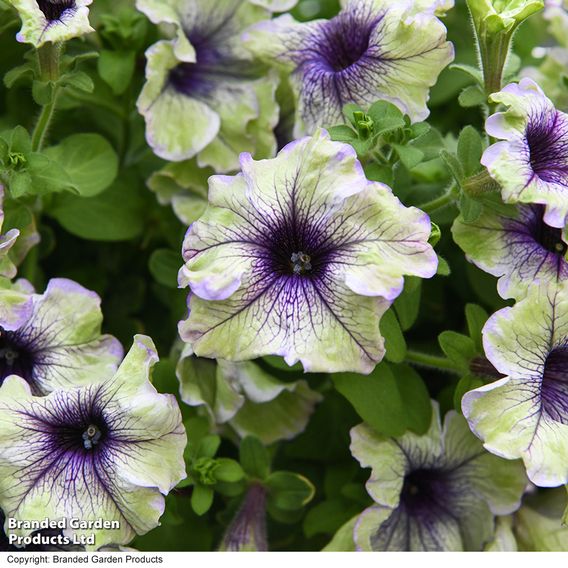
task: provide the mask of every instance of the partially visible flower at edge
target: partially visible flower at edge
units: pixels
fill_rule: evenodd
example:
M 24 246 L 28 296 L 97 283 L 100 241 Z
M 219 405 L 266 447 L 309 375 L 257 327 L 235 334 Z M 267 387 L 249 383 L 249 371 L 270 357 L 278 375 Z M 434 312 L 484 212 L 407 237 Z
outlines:
M 488 319 L 483 330 L 483 342 L 486 356 L 504 378 L 466 393 L 462 400 L 462 408 L 472 430 L 483 442 L 487 450 L 506 459 L 523 459 L 529 479 L 536 485 L 546 487 L 558 486 L 568 482 L 568 280 L 554 285 L 536 284 L 529 288 L 526 298 L 511 307 L 501 309 Z
M 244 45 L 255 55 L 288 73 L 297 103 L 295 130 L 295 137 L 313 133 L 318 126 L 328 127 L 345 121 L 341 110 L 345 104 L 352 102 L 366 109 L 379 99 L 387 100 L 396 105 L 414 121 L 420 121 L 430 114 L 426 105 L 430 88 L 434 85 L 440 73 L 454 58 L 453 45 L 446 41 L 446 28 L 434 15 L 432 1 L 420 12 L 422 5 L 415 2 L 392 2 L 388 0 L 352 0 L 345 3 L 340 13 L 332 19 L 301 23 L 286 15 L 254 26 L 244 36 Z
M 146 82 L 137 102 L 138 109 L 146 121 L 146 136 L 149 144 L 159 157 L 172 161 L 181 161 L 196 157 L 199 167 L 211 166 L 218 172 L 232 171 L 238 168 L 238 156 L 241 151 L 248 151 L 259 157 L 271 157 L 277 148 L 273 131 L 278 119 L 278 107 L 275 101 L 277 77 L 252 60 L 249 54 L 241 48 L 240 35 L 248 26 L 270 16 L 269 12 L 244 0 L 237 1 L 221 0 L 213 3 L 208 0 L 172 0 L 166 3 L 159 0 L 137 0 L 136 6 L 154 23 L 174 26 L 173 39 L 159 41 L 147 50 Z
M 51 279 L 43 295 L 35 293 L 27 281 L 19 281 L 18 285 L 0 289 L 0 385 L 10 375 L 17 375 L 27 381 L 33 394 L 43 395 L 60 388 L 72 388 L 90 383 L 103 381 L 112 376 L 123 356 L 123 350 L 118 340 L 109 335 L 101 335 L 102 315 L 99 296 L 69 279 Z
M 203 216 L 189 228 L 182 251 L 186 262 L 179 275 L 180 286 L 191 286 L 189 318 L 179 325 L 180 334 L 198 356 L 240 361 L 272 354 L 282 356 L 290 366 L 300 360 L 306 371 L 355 371 L 369 373 L 384 355 L 383 340 L 379 331 L 379 319 L 403 288 L 403 274 L 429 278 L 436 273 L 437 256 L 428 242 L 431 226 L 427 215 L 415 208 L 405 208 L 386 185 L 367 181 L 352 146 L 331 141 L 326 131 L 318 131 L 315 136 L 298 140 L 288 145 L 272 160 L 255 161 L 246 153 L 241 156 L 242 173 L 235 176 L 212 176 L 209 181 L 209 205 Z
M 3 235 L 1 233 L 4 220 L 4 212 L 3 208 L 4 196 L 4 188 L 0 183 L 0 276 L 12 279 L 17 273 L 16 267 L 8 255 L 20 233 L 20 231 L 16 229 L 12 229 Z
M 544 207 L 540 205 L 511 205 L 511 214 L 498 213 L 485 206 L 478 219 L 467 224 L 461 215 L 453 222 L 452 231 L 454 240 L 464 251 L 468 260 L 483 270 L 499 278 L 498 283 L 499 294 L 504 298 L 522 299 L 536 280 L 545 284 L 568 280 L 568 238 L 565 230 L 549 226 L 544 221 Z
M 220 360 L 216 363 L 210 360 L 194 358 L 191 346 L 186 345 L 181 355 L 176 371 L 180 386 L 180 398 L 190 406 L 204 406 L 214 423 L 219 426 L 227 424 L 234 429 L 241 438 L 249 435 L 253 435 L 267 445 L 279 440 L 293 438 L 304 430 L 316 404 L 322 400 L 322 396 L 309 388 L 305 381 L 282 382 L 254 362 L 234 363 Z
M 0 390 L 0 506 L 8 517 L 22 521 L 72 519 L 118 521 L 119 529 L 98 528 L 86 529 L 69 527 L 63 532 L 67 535 L 95 535 L 96 543 L 87 545 L 88 551 L 110 544 L 118 545 L 127 543 L 137 534 L 143 534 L 156 527 L 165 507 L 164 496 L 186 476 L 183 454 L 187 439 L 175 397 L 158 393 L 149 381 L 151 368 L 158 358 L 151 338 L 137 335 L 133 345 L 114 377 L 105 382 L 71 390 L 60 390 L 40 398 L 32 396 L 27 382 L 15 375 L 6 379 Z M 5 531 L 23 537 L 33 532 L 25 527 L 9 529 L 6 522 Z
M 19 42 L 32 44 L 37 48 L 48 42 L 61 42 L 96 31 L 89 24 L 89 6 L 93 0 L 7 0 L 18 12 L 22 21 L 22 28 L 16 37 Z
M 507 106 L 508 110 L 494 114 L 486 120 L 486 130 L 489 135 L 502 140 L 486 148 L 481 161 L 487 168 L 490 174 L 501 186 L 502 197 L 506 203 L 532 203 L 545 205 L 544 222 L 550 226 L 563 229 L 566 224 L 568 213 L 568 115 L 556 109 L 537 84 L 529 78 L 524 78 L 517 84 L 510 84 L 501 91 L 491 95 L 491 99 Z
M 408 432 L 399 438 L 387 438 L 377 434 L 364 423 L 352 429 L 351 452 L 363 467 L 372 467 L 372 473 L 365 487 L 376 504 L 365 510 L 355 525 L 354 538 L 359 549 L 371 551 L 480 551 L 494 537 L 495 515 L 507 515 L 518 509 L 527 482 L 522 463 L 503 460 L 484 451 L 480 441 L 472 435 L 464 418 L 452 411 L 447 414 L 442 429 L 438 407 L 435 402 L 432 423 L 428 432 L 422 436 Z

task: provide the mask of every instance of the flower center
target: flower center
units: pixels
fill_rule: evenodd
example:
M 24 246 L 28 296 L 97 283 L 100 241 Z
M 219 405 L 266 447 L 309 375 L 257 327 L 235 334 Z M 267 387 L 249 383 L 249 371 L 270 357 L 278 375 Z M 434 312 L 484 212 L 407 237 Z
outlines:
M 16 332 L 7 331 L 0 327 L 0 386 L 4 379 L 12 374 L 20 376 L 30 383 L 33 381 L 33 376 L 34 360 L 33 353 L 26 347 L 25 342 Z
M 435 514 L 445 501 L 446 485 L 444 482 L 444 472 L 433 469 L 425 469 L 421 468 L 408 473 L 405 477 L 401 497 L 401 502 L 411 514 Z
M 48 21 L 51 22 L 60 20 L 64 12 L 75 7 L 75 0 L 36 0 L 38 6 Z
M 340 14 L 331 20 L 322 24 L 321 32 L 317 37 L 314 49 L 331 69 L 336 72 L 344 71 L 359 61 L 366 53 L 369 48 L 371 35 L 380 19 L 373 18 L 367 13 L 350 11 Z
M 534 239 L 546 250 L 560 256 L 564 256 L 568 249 L 568 247 L 562 238 L 562 229 L 551 227 L 545 223 L 543 219 L 544 213 L 544 206 L 536 206 L 538 209 L 537 217 L 531 231 Z
M 545 362 L 541 386 L 541 402 L 543 411 L 553 420 L 568 425 L 568 346 L 560 346 L 552 349 Z
M 568 185 L 568 119 L 557 112 L 552 115 L 539 115 L 531 117 L 526 132 L 526 137 L 530 153 L 530 163 L 533 170 L 541 179 L 547 182 Z
M 102 436 L 101 430 L 94 424 L 90 424 L 87 428 L 82 435 L 83 445 L 85 449 L 90 450 L 96 445 L 98 444 Z
M 311 257 L 307 254 L 300 251 L 292 254 L 290 259 L 292 271 L 295 275 L 296 274 L 300 275 L 308 273 L 312 270 Z

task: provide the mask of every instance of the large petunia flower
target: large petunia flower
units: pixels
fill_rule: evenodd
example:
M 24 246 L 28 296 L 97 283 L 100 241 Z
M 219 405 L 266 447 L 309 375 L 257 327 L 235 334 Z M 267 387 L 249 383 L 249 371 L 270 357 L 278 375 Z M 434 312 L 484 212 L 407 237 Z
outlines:
M 191 345 L 196 355 L 239 361 L 271 354 L 283 356 L 290 366 L 300 360 L 306 371 L 371 371 L 384 354 L 383 340 L 379 331 L 379 319 L 402 290 L 404 274 L 429 278 L 436 272 L 437 258 L 428 241 L 431 225 L 427 215 L 413 207 L 405 208 L 386 185 L 367 180 L 351 146 L 331 141 L 326 131 L 318 131 L 314 137 L 303 138 L 288 145 L 272 160 L 255 161 L 246 153 L 241 156 L 242 173 L 235 176 L 211 176 L 209 184 L 209 206 L 201 219 L 191 225 L 185 238 L 183 253 L 186 263 L 179 275 L 180 286 L 191 286 L 190 312 L 188 320 L 180 324 L 180 336 Z
M 20 231 L 16 229 L 11 229 L 5 234 L 1 233 L 4 217 L 3 203 L 4 199 L 4 188 L 0 183 L 0 276 L 8 278 L 13 278 L 16 274 L 17 271 L 15 266 L 9 257 L 8 254 L 14 245 L 20 233 Z
M 289 14 L 255 26 L 245 37 L 245 43 L 254 54 L 283 69 L 288 73 L 297 104 L 295 134 L 313 133 L 318 126 L 330 126 L 344 121 L 342 109 L 346 103 L 355 103 L 366 109 L 380 98 L 392 102 L 415 121 L 423 120 L 429 113 L 426 104 L 430 87 L 434 85 L 440 72 L 453 58 L 453 46 L 446 41 L 446 28 L 434 15 L 439 3 L 427 2 L 400 2 L 393 0 L 348 0 L 339 14 L 332 19 L 298 23 Z
M 305 381 L 280 381 L 267 370 L 254 362 L 235 363 L 228 361 L 220 360 L 216 363 L 206 359 L 194 358 L 191 346 L 186 345 L 181 355 L 177 368 L 177 374 L 180 384 L 180 394 L 183 401 L 190 406 L 204 407 L 215 424 L 219 426 L 227 424 L 241 437 L 253 435 L 267 445 L 279 440 L 293 438 L 304 430 L 316 404 L 323 399 L 320 394 L 310 389 Z
M 157 155 L 170 161 L 182 161 L 196 156 L 199 166 L 211 165 L 217 171 L 230 171 L 238 168 L 238 156 L 241 151 L 248 151 L 261 158 L 274 155 L 276 144 L 273 130 L 278 118 L 278 108 L 275 102 L 277 77 L 252 61 L 250 55 L 241 47 L 240 36 L 247 27 L 269 16 L 269 12 L 244 0 L 137 0 L 137 6 L 153 23 L 169 25 L 173 39 L 159 41 L 147 50 L 146 83 L 138 100 L 138 110 L 146 119 L 146 136 L 149 144 Z
M 544 223 L 557 228 L 564 228 L 568 214 L 568 115 L 556 109 L 537 84 L 529 78 L 524 78 L 517 84 L 510 84 L 501 91 L 490 96 L 493 100 L 509 107 L 506 112 L 499 112 L 489 117 L 486 122 L 486 129 L 489 135 L 502 140 L 490 146 L 484 153 L 481 161 L 487 168 L 490 174 L 501 186 L 502 197 L 508 203 L 533 203 L 545 205 Z
M 159 395 L 149 381 L 151 368 L 158 358 L 151 339 L 145 336 L 136 336 L 132 347 L 114 377 L 103 383 L 70 390 L 60 390 L 40 398 L 33 396 L 27 383 L 19 377 L 12 376 L 5 380 L 0 392 L 0 505 L 7 516 L 21 521 L 69 519 L 118 521 L 119 528 L 75 529 L 69 525 L 64 532 L 68 535 L 95 535 L 96 542 L 86 547 L 92 550 L 108 544 L 123 544 L 155 527 L 164 510 L 164 497 L 185 475 L 183 452 L 187 440 L 178 405 L 173 395 Z M 9 531 L 19 536 L 27 536 L 32 530 L 22 528 Z
M 544 284 L 557 282 L 568 279 L 568 264 L 566 257 L 568 250 L 568 238 L 563 230 L 547 225 L 544 221 L 545 208 L 541 205 L 518 205 L 508 214 L 501 214 L 485 207 L 482 213 L 474 222 L 466 223 L 461 216 L 456 219 L 452 228 L 454 240 L 464 251 L 470 261 L 483 270 L 499 278 L 498 285 L 499 294 L 504 298 L 513 298 L 522 299 L 526 294 L 527 290 L 537 280 Z
M 507 459 L 523 458 L 531 482 L 541 486 L 557 486 L 568 482 L 568 283 L 564 281 L 556 285 L 529 287 L 527 297 L 512 308 L 504 308 L 493 315 L 487 322 L 483 331 L 484 348 L 488 359 L 505 378 L 466 393 L 462 400 L 462 407 L 472 429 L 483 441 L 488 450 Z
M 17 36 L 18 42 L 29 43 L 38 48 L 46 42 L 62 42 L 94 31 L 89 22 L 89 6 L 93 0 L 8 0 L 8 2 L 16 8 L 22 21 L 22 27 Z
M 101 335 L 102 314 L 98 295 L 67 279 L 52 279 L 43 294 L 36 294 L 28 283 L 20 282 L 18 286 L 0 289 L 0 386 L 7 376 L 14 374 L 26 379 L 32 392 L 36 395 L 46 394 L 59 388 L 69 388 L 106 380 L 114 373 L 123 355 L 122 346 L 113 336 Z
M 442 429 L 438 407 L 435 403 L 432 423 L 427 433 L 421 436 L 408 432 L 399 438 L 387 438 L 376 433 L 364 423 L 351 430 L 351 452 L 363 467 L 372 467 L 372 474 L 365 487 L 376 504 L 365 510 L 355 525 L 354 538 L 359 549 L 370 551 L 480 551 L 494 536 L 496 515 L 510 514 L 518 508 L 526 482 L 522 463 L 503 460 L 483 450 L 481 443 L 471 433 L 464 418 L 452 411 L 447 414 Z

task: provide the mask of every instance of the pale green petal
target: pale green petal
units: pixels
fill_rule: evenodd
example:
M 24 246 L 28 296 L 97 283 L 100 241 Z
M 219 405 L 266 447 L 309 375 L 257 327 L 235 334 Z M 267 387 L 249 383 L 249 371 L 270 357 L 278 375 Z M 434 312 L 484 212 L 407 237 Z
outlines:
M 443 521 L 437 520 L 426 525 L 419 522 L 400 508 L 394 510 L 377 505 L 366 509 L 358 519 L 355 529 L 355 540 L 358 550 L 367 551 L 452 551 L 456 552 L 463 550 L 459 524 L 456 520 L 449 518 Z
M 35 0 L 8 0 L 10 4 L 16 8 L 22 21 L 22 27 L 17 36 L 17 40 L 24 43 L 28 43 L 40 48 L 45 42 L 62 42 L 95 31 L 89 24 L 89 6 L 93 0 L 76 0 L 74 9 L 64 12 L 61 20 L 50 23 L 40 9 Z
M 216 371 L 213 362 L 192 357 L 191 347 L 186 346 L 182 354 L 177 370 L 182 400 L 192 406 L 204 405 L 216 424 L 229 424 L 241 438 L 251 434 L 267 445 L 279 440 L 293 438 L 304 429 L 313 411 L 315 404 L 321 400 L 321 396 L 310 389 L 305 381 L 285 383 L 276 379 L 254 362 L 236 363 L 219 360 Z
M 176 371 L 177 376 L 180 383 L 180 394 L 183 401 L 190 406 L 205 406 L 214 422 L 219 425 L 225 423 L 235 416 L 235 415 L 245 402 L 245 398 L 241 391 L 240 385 L 234 380 L 223 375 L 221 368 L 212 361 L 195 357 L 190 345 L 186 345 L 181 355 Z
M 484 551 L 489 552 L 518 552 L 518 546 L 513 530 L 513 516 L 501 516 L 496 519 L 494 538 L 485 546 Z
M 305 429 L 316 404 L 322 400 L 322 395 L 310 389 L 305 381 L 299 381 L 292 383 L 287 383 L 285 388 L 273 399 L 266 402 L 255 403 L 249 398 L 229 423 L 243 439 L 246 435 L 252 435 L 260 439 L 264 444 L 268 445 L 280 440 L 292 439 Z
M 146 135 L 149 144 L 157 155 L 165 159 L 179 161 L 193 157 L 215 138 L 220 128 L 220 116 L 203 102 L 180 93 L 167 83 L 169 71 L 178 65 L 180 61 L 174 53 L 174 43 L 161 40 L 146 51 L 147 62 L 146 73 L 146 82 L 137 101 L 138 110 L 146 118 Z
M 521 549 L 529 551 L 552 552 L 568 552 L 568 527 L 562 525 L 561 519 L 548 517 L 530 508 L 525 506 L 515 515 L 515 526 L 517 538 Z
M 335 534 L 331 541 L 321 550 L 324 552 L 354 552 L 356 549 L 354 539 L 354 530 L 359 516 L 355 516 L 344 524 L 340 528 Z
M 450 468 L 454 465 L 460 468 L 460 476 L 467 476 L 472 489 L 487 502 L 493 514 L 498 515 L 504 515 L 514 512 L 519 508 L 524 490 L 528 483 L 523 465 L 520 460 L 511 462 L 495 456 L 484 450 L 481 441 L 472 434 L 463 416 L 451 411 L 445 416 L 443 437 L 447 464 Z
M 295 6 L 298 2 L 298 0 L 248 0 L 252 3 L 258 5 L 274 12 L 283 12 L 289 10 Z

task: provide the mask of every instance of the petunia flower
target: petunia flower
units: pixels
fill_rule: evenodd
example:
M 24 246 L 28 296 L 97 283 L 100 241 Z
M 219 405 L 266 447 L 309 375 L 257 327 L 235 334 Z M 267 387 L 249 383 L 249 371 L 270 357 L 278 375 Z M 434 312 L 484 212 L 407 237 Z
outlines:
M 22 28 L 17 35 L 17 41 L 24 43 L 29 43 L 40 48 L 45 42 L 62 42 L 94 31 L 89 22 L 89 6 L 93 0 L 8 0 L 8 3 L 15 7 L 19 14 L 22 21 Z
M 430 2 L 399 2 L 392 0 L 347 0 L 339 14 L 331 19 L 300 23 L 287 15 L 259 24 L 245 34 L 245 44 L 254 54 L 284 70 L 288 74 L 297 104 L 295 130 L 296 137 L 313 132 L 319 126 L 328 126 L 343 122 L 342 108 L 348 102 L 367 108 L 380 99 L 394 103 L 414 121 L 420 121 L 430 114 L 426 105 L 430 88 L 434 85 L 440 73 L 453 59 L 453 47 L 446 39 L 446 28 L 434 15 L 438 3 Z
M 27 381 L 32 392 L 36 395 L 46 394 L 59 388 L 70 388 L 104 380 L 112 376 L 123 356 L 122 346 L 113 336 L 101 335 L 102 314 L 98 295 L 67 279 L 52 279 L 43 294 L 35 294 L 29 284 L 20 283 L 18 288 L 0 288 L 0 386 L 8 375 L 16 374 Z
M 351 146 L 331 141 L 326 131 L 318 131 L 314 137 L 303 138 L 288 145 L 272 160 L 254 161 L 249 154 L 240 155 L 242 172 L 234 176 L 212 176 L 209 181 L 209 206 L 201 219 L 192 224 L 186 235 L 182 253 L 186 262 L 179 275 L 180 286 L 191 286 L 189 319 L 180 324 L 180 334 L 198 356 L 240 361 L 272 354 L 282 356 L 290 366 L 300 360 L 306 371 L 337 371 L 350 370 L 369 373 L 384 354 L 383 340 L 379 331 L 379 319 L 403 288 L 403 274 L 429 278 L 436 272 L 437 258 L 428 242 L 431 226 L 427 215 L 413 207 L 405 208 L 386 185 L 367 180 Z
M 248 151 L 261 158 L 274 155 L 276 144 L 273 130 L 278 119 L 278 108 L 275 102 L 277 77 L 254 62 L 241 45 L 240 36 L 247 27 L 269 16 L 269 12 L 244 0 L 220 0 L 213 2 L 206 0 L 137 0 L 137 6 L 153 23 L 169 25 L 171 40 L 160 40 L 147 50 L 146 82 L 138 100 L 138 109 L 146 121 L 146 136 L 149 144 L 158 156 L 171 161 L 182 161 L 196 156 L 199 167 L 211 165 L 216 171 L 230 171 L 238 168 L 238 156 L 241 151 Z
M 502 198 L 509 203 L 532 203 L 545 205 L 544 222 L 552 227 L 564 228 L 568 214 L 568 115 L 556 109 L 537 84 L 529 78 L 524 78 L 517 84 L 511 84 L 491 96 L 493 101 L 506 105 L 508 109 L 490 116 L 486 122 L 486 130 L 489 135 L 502 140 L 488 147 L 481 160 L 490 174 L 501 186 Z
M 298 0 L 248 0 L 253 4 L 263 7 L 273 12 L 283 12 L 289 10 L 295 6 L 298 2 Z
M 123 544 L 157 526 L 164 509 L 164 497 L 185 475 L 183 456 L 186 438 L 178 405 L 173 396 L 158 394 L 149 381 L 151 368 L 158 359 L 151 338 L 139 335 L 114 377 L 105 382 L 70 390 L 60 390 L 43 397 L 33 396 L 27 383 L 19 377 L 11 376 L 5 380 L 0 392 L 0 504 L 7 517 L 20 521 L 78 519 L 88 522 L 101 519 L 118 522 L 119 528 L 73 528 L 70 524 L 63 532 L 69 536 L 95 535 L 95 544 L 87 543 L 87 551 L 109 544 Z M 9 529 L 6 522 L 5 531 L 20 536 L 26 536 L 33 531 L 25 528 Z
M 487 321 L 483 331 L 483 342 L 487 358 L 505 378 L 466 393 L 462 400 L 462 408 L 473 432 L 484 441 L 484 445 L 489 451 L 508 459 L 523 458 L 530 480 L 538 486 L 558 486 L 568 481 L 568 283 L 563 281 L 556 285 L 534 285 L 528 288 L 527 296 L 513 307 L 500 310 Z
M 442 428 L 437 404 L 434 404 L 432 423 L 427 433 L 421 436 L 408 432 L 399 438 L 387 438 L 376 433 L 364 423 L 351 430 L 351 452 L 363 467 L 372 467 L 372 474 L 365 487 L 376 504 L 365 510 L 355 525 L 354 538 L 359 549 L 371 551 L 479 551 L 494 537 L 495 515 L 507 515 L 518 509 L 526 481 L 522 463 L 503 460 L 483 450 L 481 443 L 471 433 L 465 420 L 453 410 L 447 414 Z
M 568 264 L 566 257 L 568 250 L 568 239 L 564 230 L 547 225 L 544 221 L 545 208 L 541 205 L 519 205 L 512 208 L 511 214 L 499 213 L 486 207 L 476 221 L 467 223 L 460 216 L 456 220 L 452 228 L 454 240 L 464 251 L 470 261 L 483 270 L 499 278 L 498 285 L 499 294 L 504 298 L 513 298 L 522 299 L 526 294 L 527 290 L 537 280 L 542 283 L 553 283 L 568 279 Z
M 548 511 L 544 512 L 539 512 L 527 506 L 523 506 L 515 516 L 515 531 L 522 551 L 553 552 L 568 552 L 568 526 L 564 525 L 561 519 Z
M 0 183 L 0 277 L 13 278 L 16 274 L 17 270 L 11 259 L 7 256 L 14 245 L 20 233 L 20 231 L 16 229 L 11 229 L 5 234 L 1 233 L 4 217 L 3 203 L 4 199 L 4 188 Z
M 183 401 L 190 406 L 204 407 L 215 424 L 219 426 L 226 424 L 235 430 L 240 437 L 253 435 L 267 445 L 279 440 L 293 438 L 304 430 L 316 404 L 322 400 L 321 395 L 310 389 L 305 381 L 281 381 L 254 362 L 233 363 L 229 361 L 220 360 L 216 363 L 206 359 L 198 359 L 194 357 L 190 346 L 186 345 L 181 355 L 177 368 L 177 375 L 180 382 L 180 394 Z

